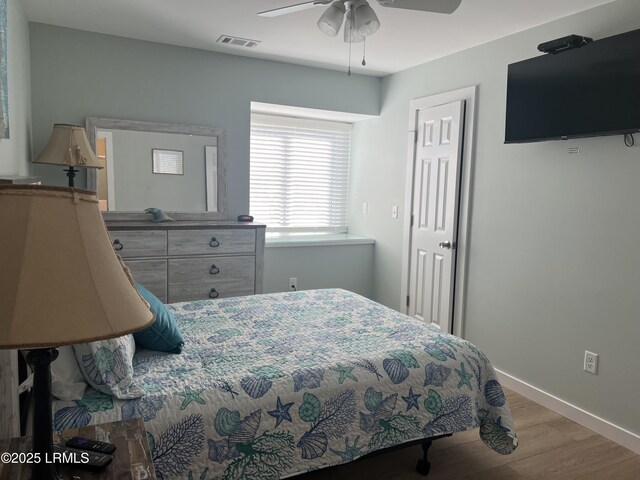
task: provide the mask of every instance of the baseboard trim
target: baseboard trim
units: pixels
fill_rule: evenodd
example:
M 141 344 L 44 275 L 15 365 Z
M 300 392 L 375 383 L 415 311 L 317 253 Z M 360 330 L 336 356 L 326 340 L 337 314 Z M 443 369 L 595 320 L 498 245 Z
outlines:
M 495 370 L 502 385 L 555 412 L 601 435 L 640 455 L 640 436 L 599 417 L 548 393 L 500 370 Z

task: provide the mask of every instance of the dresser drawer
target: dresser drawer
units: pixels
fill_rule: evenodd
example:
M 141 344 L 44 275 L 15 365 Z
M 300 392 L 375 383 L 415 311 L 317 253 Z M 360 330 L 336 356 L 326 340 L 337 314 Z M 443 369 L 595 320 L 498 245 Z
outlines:
M 127 260 L 125 263 L 131 272 L 133 278 L 145 287 L 161 301 L 166 304 L 168 299 L 167 290 L 167 260 Z
M 255 256 L 239 256 L 233 257 L 213 256 L 188 259 L 168 259 L 168 266 L 169 299 L 170 303 L 211 298 L 218 298 L 253 294 L 255 290 Z
M 168 232 L 168 255 L 224 254 L 239 253 L 255 253 L 256 235 L 254 229 L 209 229 L 207 230 L 173 230 Z
M 124 258 L 133 257 L 165 256 L 167 253 L 167 231 L 111 231 L 110 235 L 115 252 Z

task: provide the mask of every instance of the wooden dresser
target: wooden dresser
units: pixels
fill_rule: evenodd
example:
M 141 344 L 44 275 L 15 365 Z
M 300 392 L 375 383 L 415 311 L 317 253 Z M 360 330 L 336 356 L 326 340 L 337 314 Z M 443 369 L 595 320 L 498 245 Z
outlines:
M 178 221 L 158 223 L 135 221 L 106 221 L 115 252 L 120 254 L 136 279 L 165 303 L 172 303 L 212 298 L 218 298 L 262 293 L 263 285 L 265 225 L 253 223 L 243 223 L 228 221 Z

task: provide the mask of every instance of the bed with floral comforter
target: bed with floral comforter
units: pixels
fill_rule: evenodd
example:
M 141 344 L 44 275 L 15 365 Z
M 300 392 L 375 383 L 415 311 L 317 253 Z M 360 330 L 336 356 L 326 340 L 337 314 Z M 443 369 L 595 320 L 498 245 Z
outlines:
M 186 340 L 184 352 L 178 355 L 139 350 L 134 357 L 135 381 L 147 392 L 143 398 L 122 401 L 88 388 L 83 399 L 71 402 L 54 401 L 54 427 L 61 429 L 136 417 L 144 418 L 158 479 L 261 479 L 282 478 L 350 461 L 374 451 L 415 440 L 480 427 L 480 436 L 489 447 L 502 454 L 512 453 L 518 443 L 504 393 L 486 356 L 472 344 L 353 293 L 337 289 L 331 289 L 170 304 Z

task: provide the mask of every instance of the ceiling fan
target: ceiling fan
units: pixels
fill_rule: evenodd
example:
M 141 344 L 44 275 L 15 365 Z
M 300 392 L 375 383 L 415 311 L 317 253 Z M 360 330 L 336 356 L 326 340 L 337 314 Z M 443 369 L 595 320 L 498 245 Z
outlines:
M 376 0 L 380 5 L 384 7 L 414 10 L 446 14 L 451 14 L 458 8 L 463 0 Z M 288 14 L 318 6 L 322 6 L 330 4 L 333 0 L 313 0 L 268 10 L 257 14 L 261 16 L 272 17 Z M 339 3 L 344 4 L 348 2 L 339 0 L 333 3 Z
M 318 6 L 329 6 L 317 22 L 318 28 L 327 35 L 334 37 L 338 35 L 344 20 L 344 41 L 349 43 L 349 55 L 351 55 L 351 44 L 365 41 L 366 37 L 376 32 L 381 25 L 375 12 L 366 0 L 313 0 L 259 12 L 258 15 L 266 17 L 275 17 L 309 9 Z M 384 7 L 447 14 L 453 13 L 461 4 L 462 0 L 376 0 L 379 5 Z M 363 56 L 362 65 L 366 64 Z M 349 76 L 351 71 L 349 59 Z

